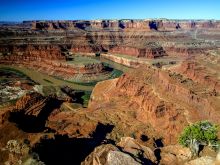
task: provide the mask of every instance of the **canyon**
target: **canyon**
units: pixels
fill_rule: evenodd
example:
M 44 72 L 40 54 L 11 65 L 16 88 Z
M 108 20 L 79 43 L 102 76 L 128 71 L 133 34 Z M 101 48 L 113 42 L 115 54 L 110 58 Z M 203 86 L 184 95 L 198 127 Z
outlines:
M 24 21 L 20 23 L 0 25 L 0 72 L 3 76 L 1 78 L 1 95 L 8 99 L 7 95 L 11 95 L 19 91 L 24 92 L 12 99 L 0 106 L 0 163 L 14 164 L 19 161 L 24 164 L 32 163 L 41 164 L 94 164 L 147 164 L 187 164 L 197 160 L 188 148 L 184 148 L 178 144 L 178 138 L 185 127 L 198 121 L 207 120 L 219 126 L 220 111 L 220 20 L 187 20 L 147 19 L 145 20 L 116 20 L 34 21 Z M 206 146 L 200 153 L 199 157 L 204 158 L 208 157 L 214 164 L 217 153 Z M 41 73 L 33 79 L 35 72 Z

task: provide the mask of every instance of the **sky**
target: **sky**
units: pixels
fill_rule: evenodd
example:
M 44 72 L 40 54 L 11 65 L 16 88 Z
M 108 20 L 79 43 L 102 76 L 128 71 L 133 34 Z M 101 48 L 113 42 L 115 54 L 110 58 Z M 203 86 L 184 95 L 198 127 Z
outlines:
M 180 19 L 216 19 L 220 20 L 220 0 L 0 0 L 0 21 L 12 21 L 35 20 L 81 20 L 104 19 L 136 19 L 157 18 Z

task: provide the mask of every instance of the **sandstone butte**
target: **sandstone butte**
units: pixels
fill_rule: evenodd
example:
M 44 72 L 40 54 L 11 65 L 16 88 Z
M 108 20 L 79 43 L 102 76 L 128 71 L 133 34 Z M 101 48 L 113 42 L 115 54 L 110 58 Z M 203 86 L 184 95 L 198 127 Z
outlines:
M 22 66 L 65 79 L 69 78 L 76 74 L 82 74 L 93 75 L 106 72 L 102 63 L 78 66 L 70 65 L 66 62 L 77 53 L 92 56 L 98 54 L 110 60 L 134 68 L 117 78 L 99 82 L 93 89 L 87 108 L 81 108 L 76 111 L 61 108 L 70 99 L 62 99 L 55 96 L 43 96 L 38 93 L 27 94 L 18 100 L 15 105 L 1 108 L 0 115 L 0 148 L 0 164 L 7 161 L 14 165 L 17 161 L 27 162 L 42 161 L 48 164 L 52 162 L 59 164 L 71 161 L 77 164 L 125 164 L 129 162 L 133 164 L 195 164 L 199 162 L 219 163 L 215 152 L 205 148 L 201 153 L 199 159 L 192 158 L 189 150 L 178 145 L 178 138 L 184 127 L 197 121 L 208 120 L 216 124 L 220 125 L 220 73 L 220 21 L 210 20 L 162 20 L 112 20 L 76 21 L 25 21 L 19 24 L 11 25 L 1 25 L 0 32 L 0 64 Z M 18 146 L 16 153 L 12 148 L 9 152 L 6 146 L 9 141 L 15 139 L 19 142 L 28 141 L 29 150 L 38 154 L 39 159 L 23 159 L 28 153 L 20 149 L 22 145 L 12 142 Z M 49 150 L 53 150 L 53 154 L 48 154 Z M 58 146 L 57 150 L 52 146 Z M 70 157 L 71 153 L 75 155 Z

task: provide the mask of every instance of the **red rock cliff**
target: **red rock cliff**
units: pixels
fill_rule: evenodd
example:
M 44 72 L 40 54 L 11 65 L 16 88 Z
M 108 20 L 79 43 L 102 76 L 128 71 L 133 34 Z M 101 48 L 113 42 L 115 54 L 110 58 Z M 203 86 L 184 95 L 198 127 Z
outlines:
M 120 111 L 120 107 L 127 106 L 127 109 L 133 109 L 136 119 L 146 124 L 147 123 L 151 124 L 153 128 L 157 130 L 160 135 L 163 136 L 166 143 L 175 143 L 181 131 L 186 124 L 200 120 L 206 120 L 208 119 L 218 123 L 218 106 L 214 103 L 217 103 L 217 97 L 209 95 L 209 93 L 205 94 L 201 91 L 206 91 L 206 88 L 179 74 L 174 72 L 170 73 L 149 67 L 142 67 L 129 74 L 126 74 L 118 79 L 100 83 L 96 86 L 92 94 L 89 106 L 91 108 L 98 108 L 114 103 L 117 111 Z M 123 102 L 127 99 L 126 103 Z M 197 91 L 199 87 L 199 91 Z

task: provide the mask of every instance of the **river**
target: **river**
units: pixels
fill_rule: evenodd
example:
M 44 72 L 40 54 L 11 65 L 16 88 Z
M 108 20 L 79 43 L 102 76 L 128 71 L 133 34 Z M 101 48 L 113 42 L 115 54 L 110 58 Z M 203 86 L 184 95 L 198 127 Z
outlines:
M 13 65 L 6 65 L 0 64 L 0 68 L 10 68 L 16 70 L 17 70 L 23 73 L 35 82 L 41 85 L 46 86 L 68 86 L 72 88 L 73 89 L 87 91 L 92 91 L 92 90 L 97 82 L 84 83 L 82 82 L 80 83 L 72 82 L 60 79 L 53 76 L 48 75 L 44 73 L 39 72 L 33 69 L 28 68 L 20 65 L 21 66 Z M 100 57 L 85 57 L 84 55 L 84 58 L 88 58 L 88 60 L 92 58 L 101 62 L 106 66 L 113 68 L 112 72 L 111 70 L 111 76 L 108 78 L 110 79 L 118 77 L 129 70 L 130 68 L 127 67 L 111 61 Z

